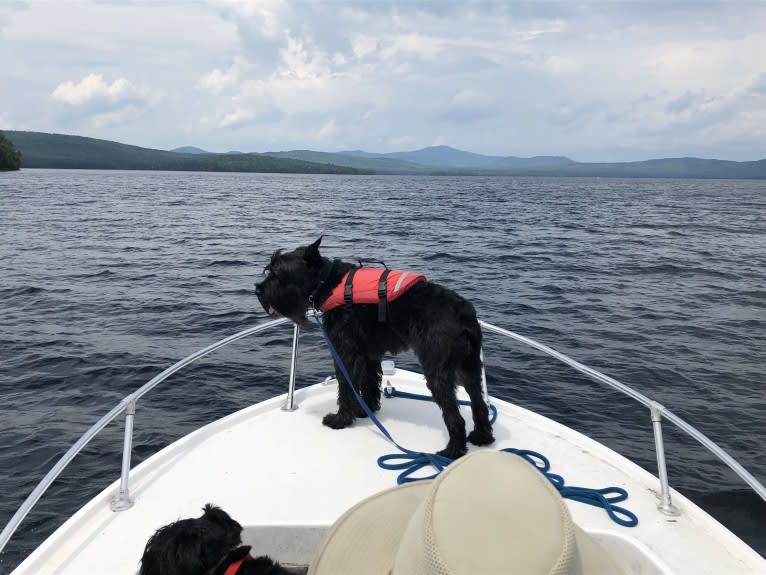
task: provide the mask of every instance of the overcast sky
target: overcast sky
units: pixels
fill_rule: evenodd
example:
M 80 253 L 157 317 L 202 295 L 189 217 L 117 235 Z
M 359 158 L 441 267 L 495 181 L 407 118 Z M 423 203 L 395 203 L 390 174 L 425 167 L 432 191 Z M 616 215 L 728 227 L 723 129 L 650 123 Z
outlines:
M 369 1 L 290 2 L 277 0 L 141 1 L 96 0 L 0 1 L 0 128 L 77 134 L 163 149 L 191 144 L 212 151 L 274 151 L 291 149 L 397 151 L 442 144 L 480 153 L 506 156 L 563 155 L 582 161 L 634 160 L 673 156 L 695 156 L 739 160 L 766 159 L 766 2 L 676 3 L 564 3 Z

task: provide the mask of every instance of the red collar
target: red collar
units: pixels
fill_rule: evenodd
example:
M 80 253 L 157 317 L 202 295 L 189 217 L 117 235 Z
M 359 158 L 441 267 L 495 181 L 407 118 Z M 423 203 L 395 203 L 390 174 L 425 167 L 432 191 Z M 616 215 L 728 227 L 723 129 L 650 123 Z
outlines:
M 230 564 L 225 571 L 223 575 L 235 575 L 241 566 L 245 561 L 252 561 L 253 557 L 248 553 L 247 555 L 237 561 Z

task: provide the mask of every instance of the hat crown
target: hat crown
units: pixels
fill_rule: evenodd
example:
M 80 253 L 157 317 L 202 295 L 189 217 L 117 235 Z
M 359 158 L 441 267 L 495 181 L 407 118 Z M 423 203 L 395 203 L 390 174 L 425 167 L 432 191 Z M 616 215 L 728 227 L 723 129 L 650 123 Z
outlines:
M 480 451 L 465 457 L 451 466 L 433 483 L 423 502 L 412 516 L 403 534 L 394 563 L 393 573 L 432 575 L 480 573 L 539 573 L 565 575 L 578 573 L 574 527 L 568 509 L 555 489 L 545 477 L 519 457 L 492 451 Z

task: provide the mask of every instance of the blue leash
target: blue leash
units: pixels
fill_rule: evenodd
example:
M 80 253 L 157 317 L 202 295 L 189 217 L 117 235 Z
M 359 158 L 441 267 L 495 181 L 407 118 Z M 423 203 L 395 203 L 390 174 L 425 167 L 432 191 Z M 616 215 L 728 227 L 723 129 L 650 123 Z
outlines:
M 379 457 L 377 461 L 379 466 L 384 469 L 402 471 L 397 478 L 397 484 L 432 479 L 438 476 L 453 460 L 434 453 L 427 453 L 410 450 L 398 444 L 366 404 L 354 387 L 345 365 L 330 340 L 320 320 L 315 314 L 314 318 L 318 325 L 329 350 L 356 399 L 365 413 L 387 439 L 400 450 L 402 454 L 390 454 Z M 541 472 L 553 484 L 563 497 L 597 507 L 603 507 L 610 518 L 619 525 L 627 527 L 635 527 L 638 523 L 638 518 L 633 512 L 614 504 L 627 500 L 628 494 L 626 490 L 618 487 L 595 489 L 565 485 L 564 478 L 550 471 L 550 462 L 543 454 L 529 450 L 505 448 L 500 451 L 516 454 L 523 458 Z M 386 391 L 386 397 L 403 397 L 421 400 L 433 400 L 427 396 L 396 391 L 393 387 L 391 392 Z M 429 465 L 436 469 L 436 473 L 426 477 L 411 477 L 412 474 Z M 491 424 L 497 419 L 497 409 L 490 405 L 492 412 Z M 464 405 L 470 405 L 469 401 L 459 401 Z M 398 459 L 400 463 L 388 463 Z
M 433 398 L 430 396 L 399 391 L 394 387 L 388 387 L 383 390 L 384 397 L 388 398 L 392 398 L 396 397 L 433 402 Z M 497 410 L 494 405 L 490 405 L 489 409 L 491 413 L 490 424 L 494 424 L 497 418 Z M 465 406 L 471 406 L 471 402 L 468 400 L 459 400 L 458 403 Z

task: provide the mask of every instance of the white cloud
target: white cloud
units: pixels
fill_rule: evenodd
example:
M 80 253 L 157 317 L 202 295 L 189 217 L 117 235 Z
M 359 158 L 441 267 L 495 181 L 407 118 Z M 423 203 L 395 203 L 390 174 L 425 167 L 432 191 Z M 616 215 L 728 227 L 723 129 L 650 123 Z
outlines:
M 236 110 L 225 114 L 221 120 L 219 125 L 224 128 L 241 126 L 245 124 L 251 123 L 255 120 L 255 116 L 250 110 L 238 109 Z
M 240 67 L 236 62 L 227 70 L 223 71 L 217 68 L 205 75 L 200 80 L 200 85 L 204 88 L 214 93 L 219 93 L 226 89 L 238 85 L 240 74 Z
M 314 79 L 328 75 L 329 71 L 324 65 L 322 61 L 324 54 L 317 51 L 310 51 L 301 40 L 296 39 L 288 35 L 287 40 L 287 45 L 281 52 L 281 57 L 283 66 L 277 71 L 277 75 L 290 77 L 300 80 Z
M 249 22 L 253 27 L 256 30 L 265 37 L 274 38 L 278 37 L 283 31 L 280 21 L 282 12 L 288 9 L 286 2 L 279 0 L 224 0 L 223 4 L 230 9 L 236 18 L 240 18 Z
M 58 85 L 50 96 L 55 100 L 76 106 L 82 105 L 98 100 L 103 100 L 115 103 L 121 103 L 129 100 L 133 100 L 137 97 L 138 93 L 134 86 L 124 78 L 119 78 L 110 84 L 106 82 L 101 74 L 89 74 L 76 83 L 72 81 L 67 81 Z
M 125 78 L 121 77 L 111 82 L 105 80 L 102 74 L 89 74 L 77 81 L 68 81 L 60 83 L 50 95 L 50 99 L 59 105 L 51 109 L 57 121 L 69 132 L 73 129 L 80 130 L 85 126 L 100 131 L 134 122 L 139 122 L 141 116 L 145 113 L 149 103 L 149 97 Z

